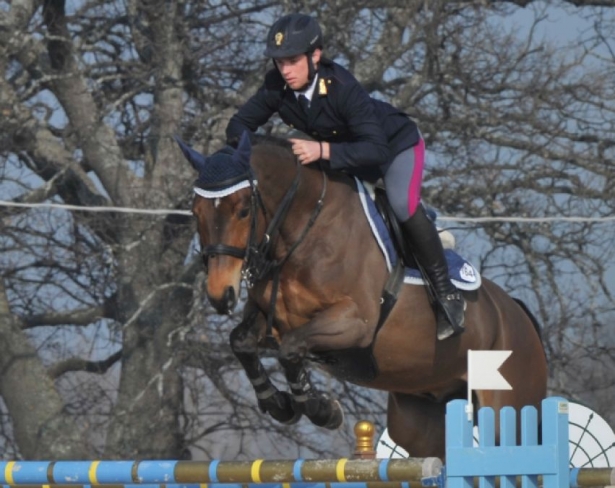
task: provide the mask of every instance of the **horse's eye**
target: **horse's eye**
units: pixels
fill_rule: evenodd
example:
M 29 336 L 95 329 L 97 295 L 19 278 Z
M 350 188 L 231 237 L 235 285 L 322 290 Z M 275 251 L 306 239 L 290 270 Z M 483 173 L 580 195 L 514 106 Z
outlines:
M 238 212 L 238 217 L 239 219 L 243 219 L 247 217 L 250 213 L 250 209 L 251 208 L 247 207 L 242 209 Z

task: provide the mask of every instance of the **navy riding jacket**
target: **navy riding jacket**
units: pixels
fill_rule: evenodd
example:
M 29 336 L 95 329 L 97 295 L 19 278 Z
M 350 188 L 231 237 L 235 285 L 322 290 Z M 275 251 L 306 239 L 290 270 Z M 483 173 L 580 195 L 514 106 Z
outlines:
M 319 63 L 318 78 L 308 113 L 302 109 L 293 90 L 286 85 L 282 76 L 276 68 L 269 71 L 262 86 L 239 110 L 231 119 L 226 130 L 227 139 L 230 144 L 237 141 L 245 129 L 254 132 L 268 121 L 276 111 L 283 121 L 289 126 L 303 132 L 316 140 L 330 142 L 330 167 L 337 170 L 346 170 L 352 173 L 364 173 L 367 167 L 380 165 L 390 162 L 400 152 L 417 144 L 420 137 L 417 126 L 405 113 L 382 101 L 371 98 L 352 74 L 338 64 L 323 57 Z

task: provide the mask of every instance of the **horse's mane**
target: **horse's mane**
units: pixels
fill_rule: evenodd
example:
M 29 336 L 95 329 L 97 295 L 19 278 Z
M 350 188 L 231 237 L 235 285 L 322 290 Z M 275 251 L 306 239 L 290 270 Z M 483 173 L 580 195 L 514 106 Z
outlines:
M 253 147 L 260 146 L 270 146 L 277 148 L 287 149 L 292 156 L 292 143 L 286 138 L 277 136 L 258 134 L 251 134 L 250 139 Z M 313 164 L 303 167 L 310 172 L 313 170 L 320 173 L 321 171 L 329 175 L 330 178 L 334 178 L 339 181 L 345 181 L 351 184 L 353 177 L 342 171 L 336 171 L 332 170 L 328 161 L 324 161 L 317 165 Z M 292 161 L 296 161 L 294 155 Z M 301 138 L 303 136 L 297 136 L 297 138 Z
M 284 148 L 290 149 L 292 146 L 289 140 L 285 138 L 269 135 L 254 134 L 250 136 L 251 142 L 254 146 L 259 145 L 271 145 L 279 147 Z
M 251 134 L 250 139 L 253 146 L 271 146 L 286 149 L 292 154 L 292 143 L 286 138 L 277 136 L 257 134 Z M 333 173 L 338 175 L 338 177 L 344 178 L 348 178 L 348 175 L 338 171 L 334 172 L 331 169 L 327 161 L 320 165 L 310 165 L 305 167 L 310 170 L 314 169 L 319 171 L 323 171 L 329 174 Z M 301 139 L 301 136 L 296 137 Z

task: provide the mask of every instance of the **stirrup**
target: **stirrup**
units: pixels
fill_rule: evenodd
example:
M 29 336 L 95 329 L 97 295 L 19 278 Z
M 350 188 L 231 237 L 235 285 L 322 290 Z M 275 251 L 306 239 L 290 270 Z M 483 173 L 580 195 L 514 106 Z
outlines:
M 455 291 L 454 293 L 450 294 L 443 298 L 438 297 L 436 310 L 437 336 L 438 340 L 443 340 L 449 337 L 453 337 L 460 334 L 465 330 L 464 323 L 465 318 L 464 314 L 467 305 L 463 297 L 459 291 Z

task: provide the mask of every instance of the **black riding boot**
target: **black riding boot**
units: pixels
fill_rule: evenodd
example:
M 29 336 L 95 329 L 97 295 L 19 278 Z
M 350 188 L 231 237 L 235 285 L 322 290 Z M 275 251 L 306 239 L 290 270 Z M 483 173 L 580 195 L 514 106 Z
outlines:
M 458 334 L 464 331 L 464 320 L 465 302 L 461 293 L 450 281 L 448 273 L 448 267 L 439 235 L 434 223 L 429 219 L 423 206 L 419 205 L 414 215 L 401 224 L 405 240 L 411 247 L 410 251 L 424 270 L 436 295 L 436 302 L 437 338 L 441 340 Z

